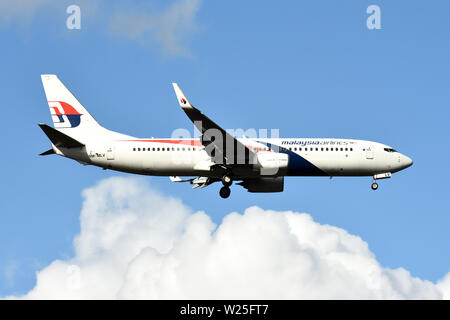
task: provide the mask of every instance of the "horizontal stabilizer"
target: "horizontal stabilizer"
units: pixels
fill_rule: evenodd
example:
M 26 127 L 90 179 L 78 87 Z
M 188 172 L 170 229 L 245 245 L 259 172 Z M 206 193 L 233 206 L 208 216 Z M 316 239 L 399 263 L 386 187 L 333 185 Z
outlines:
M 40 156 L 44 156 L 48 155 L 55 154 L 55 151 L 52 149 L 50 149 L 40 154 Z
M 80 143 L 80 142 L 57 130 L 47 125 L 43 124 L 39 124 L 39 126 L 44 132 L 50 140 L 56 147 L 71 148 L 77 148 L 84 147 L 84 144 Z

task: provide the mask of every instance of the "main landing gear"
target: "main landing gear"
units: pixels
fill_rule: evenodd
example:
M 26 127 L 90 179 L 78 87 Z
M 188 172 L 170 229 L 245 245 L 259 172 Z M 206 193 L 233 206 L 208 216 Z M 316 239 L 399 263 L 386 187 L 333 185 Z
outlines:
M 231 175 L 227 174 L 225 174 L 222 178 L 223 187 L 221 188 L 219 193 L 222 198 L 224 198 L 224 199 L 229 197 L 231 193 L 231 191 L 230 187 L 233 181 Z
M 220 194 L 221 197 L 225 199 L 229 197 L 231 193 L 231 189 L 227 186 L 223 186 L 220 190 L 219 194 Z

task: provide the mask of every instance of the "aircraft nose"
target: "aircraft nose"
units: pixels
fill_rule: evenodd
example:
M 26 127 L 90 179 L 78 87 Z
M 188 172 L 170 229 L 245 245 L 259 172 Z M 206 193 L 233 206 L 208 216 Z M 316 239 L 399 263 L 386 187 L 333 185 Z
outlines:
M 409 167 L 413 164 L 413 160 L 407 156 L 403 155 L 402 163 L 404 166 L 404 168 L 408 168 Z

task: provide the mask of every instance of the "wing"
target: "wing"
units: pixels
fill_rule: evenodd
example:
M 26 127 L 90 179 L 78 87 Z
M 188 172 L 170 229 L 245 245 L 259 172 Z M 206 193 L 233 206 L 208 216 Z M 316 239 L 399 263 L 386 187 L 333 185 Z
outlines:
M 239 141 L 202 113 L 191 104 L 177 84 L 173 82 L 173 85 L 177 98 L 182 109 L 202 134 L 201 138 L 201 142 L 205 147 L 206 151 L 212 159 L 214 163 L 227 167 L 242 166 L 248 166 L 254 163 L 255 157 L 255 153 Z

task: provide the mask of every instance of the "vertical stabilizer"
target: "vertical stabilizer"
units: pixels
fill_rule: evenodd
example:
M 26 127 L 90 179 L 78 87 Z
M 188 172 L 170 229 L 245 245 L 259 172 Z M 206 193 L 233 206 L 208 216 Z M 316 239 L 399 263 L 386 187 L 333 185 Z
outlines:
M 89 141 L 129 139 L 133 137 L 106 129 L 99 124 L 89 113 L 86 109 L 75 97 L 58 78 L 56 75 L 41 75 L 41 77 L 48 103 L 52 120 L 56 130 L 84 144 Z
M 41 77 L 55 129 L 83 129 L 87 130 L 101 127 L 97 122 L 58 78 L 56 75 L 41 75 Z

